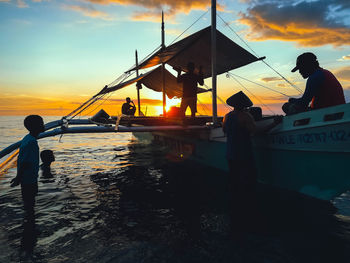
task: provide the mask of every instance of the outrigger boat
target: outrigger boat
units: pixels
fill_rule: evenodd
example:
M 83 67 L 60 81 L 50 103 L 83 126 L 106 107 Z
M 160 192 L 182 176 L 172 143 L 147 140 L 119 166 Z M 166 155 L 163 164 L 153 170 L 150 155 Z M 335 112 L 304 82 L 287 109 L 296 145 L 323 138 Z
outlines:
M 106 86 L 98 93 L 62 119 L 45 125 L 46 131 L 40 134 L 39 138 L 71 133 L 133 132 L 137 137 L 142 137 L 146 134 L 154 140 L 171 147 L 180 158 L 185 156 L 202 163 L 223 170 L 227 170 L 225 155 L 226 138 L 221 127 L 222 118 L 217 116 L 216 76 L 257 61 L 264 59 L 255 56 L 228 38 L 216 29 L 216 1 L 212 0 L 212 25 L 197 32 L 167 47 L 164 44 L 164 26 L 162 26 L 162 44 L 160 49 L 140 63 L 136 60 L 136 65 L 111 84 Z M 257 166 L 259 182 L 280 188 L 287 189 L 325 200 L 330 200 L 350 189 L 350 176 L 348 176 L 348 162 L 350 158 L 350 103 L 347 104 L 285 116 L 282 123 L 275 127 L 268 134 L 253 136 L 253 143 Z M 204 72 L 204 78 L 212 77 L 212 89 L 199 89 L 199 92 L 212 91 L 212 117 L 199 117 L 187 125 L 180 125 L 173 119 L 166 116 L 165 106 L 166 100 L 165 96 L 171 97 L 181 97 L 181 86 L 176 82 L 176 78 L 166 69 L 165 65 L 184 69 L 188 61 L 192 61 L 197 65 L 202 65 Z M 100 114 L 90 119 L 75 119 L 75 117 L 108 94 L 136 83 L 163 93 L 163 117 L 149 117 L 143 116 L 110 118 L 105 114 Z M 0 159 L 20 147 L 20 141 L 0 151 Z M 258 125 L 265 125 L 272 121 L 273 116 L 268 117 L 257 114 L 255 118 Z M 144 74 L 138 75 L 139 70 L 159 66 Z M 129 79 L 131 72 L 136 72 L 136 77 Z M 138 107 L 140 110 L 140 100 L 138 87 Z

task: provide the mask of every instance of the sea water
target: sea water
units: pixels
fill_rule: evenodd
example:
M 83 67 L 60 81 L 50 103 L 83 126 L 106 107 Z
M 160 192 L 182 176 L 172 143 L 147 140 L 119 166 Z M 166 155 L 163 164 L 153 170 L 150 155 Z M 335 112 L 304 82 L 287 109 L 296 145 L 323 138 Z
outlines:
M 310 203 L 301 199 L 282 196 L 281 192 L 260 194 L 259 199 L 263 203 L 261 217 L 251 219 L 252 229 L 261 228 L 247 234 L 243 240 L 232 238 L 229 225 L 229 212 L 226 175 L 221 171 L 208 168 L 184 159 L 174 158 L 167 149 L 148 141 L 139 141 L 130 133 L 112 134 L 77 134 L 52 137 L 39 140 L 40 150 L 48 149 L 53 150 L 56 160 L 52 165 L 53 179 L 39 178 L 39 191 L 36 201 L 36 231 L 27 241 L 20 187 L 10 188 L 10 181 L 16 174 L 16 168 L 12 167 L 0 176 L 0 262 L 193 262 L 350 262 L 349 246 L 350 242 L 349 224 L 350 208 L 350 196 L 346 193 L 332 202 L 339 209 L 336 215 L 331 214 L 328 206 Z M 26 134 L 23 122 L 24 117 L 0 117 L 0 150 L 20 139 Z M 191 230 L 198 227 L 201 234 L 194 239 Z M 45 123 L 59 118 L 44 117 Z

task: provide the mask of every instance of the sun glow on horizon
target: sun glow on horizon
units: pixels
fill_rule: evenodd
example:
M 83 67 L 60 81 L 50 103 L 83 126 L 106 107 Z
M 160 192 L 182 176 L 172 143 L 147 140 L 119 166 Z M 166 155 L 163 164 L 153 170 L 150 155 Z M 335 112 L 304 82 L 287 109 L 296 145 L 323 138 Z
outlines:
M 166 112 L 169 112 L 170 108 L 175 106 L 179 107 L 181 102 L 181 99 L 176 98 L 170 99 L 167 98 L 166 103 Z M 162 105 L 160 106 L 156 106 L 154 107 L 157 115 L 159 115 L 163 114 L 163 107 Z

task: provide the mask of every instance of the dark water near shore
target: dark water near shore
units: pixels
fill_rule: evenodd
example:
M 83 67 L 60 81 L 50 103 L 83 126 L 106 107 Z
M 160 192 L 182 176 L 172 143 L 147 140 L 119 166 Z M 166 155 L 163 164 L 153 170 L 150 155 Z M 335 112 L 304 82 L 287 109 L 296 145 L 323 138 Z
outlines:
M 350 197 L 347 193 L 332 202 L 339 211 L 333 216 L 333 206 L 323 202 L 261 187 L 258 194 L 260 215 L 246 220 L 250 230 L 243 242 L 236 242 L 229 234 L 229 212 L 226 174 L 220 171 L 201 166 L 188 160 L 176 160 L 162 147 L 138 140 L 128 133 L 115 134 L 64 135 L 59 142 L 59 136 L 38 141 L 41 149 L 52 149 L 57 160 L 52 164 L 53 179 L 40 179 L 36 207 L 36 230 L 29 235 L 23 220 L 24 215 L 19 187 L 11 188 L 9 183 L 16 173 L 15 168 L 9 169 L 6 174 L 0 176 L 0 262 L 186 262 L 350 262 Z M 23 137 L 26 131 L 22 127 L 23 117 L 0 117 L 0 149 Z M 22 248 L 34 247 L 32 256 L 25 255 Z M 194 239 L 192 231 L 200 227 L 200 239 Z M 47 117 L 44 122 L 56 119 Z

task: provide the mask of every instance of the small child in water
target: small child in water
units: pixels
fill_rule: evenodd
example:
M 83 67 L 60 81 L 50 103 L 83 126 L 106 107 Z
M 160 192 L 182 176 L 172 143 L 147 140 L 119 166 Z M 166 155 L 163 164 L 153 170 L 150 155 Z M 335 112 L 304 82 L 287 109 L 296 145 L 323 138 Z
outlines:
M 42 171 L 42 176 L 45 178 L 52 178 L 53 176 L 51 172 L 51 166 L 50 168 L 51 163 L 55 161 L 55 158 L 52 150 L 43 150 L 40 154 L 40 156 L 42 163 L 40 166 L 40 167 Z

